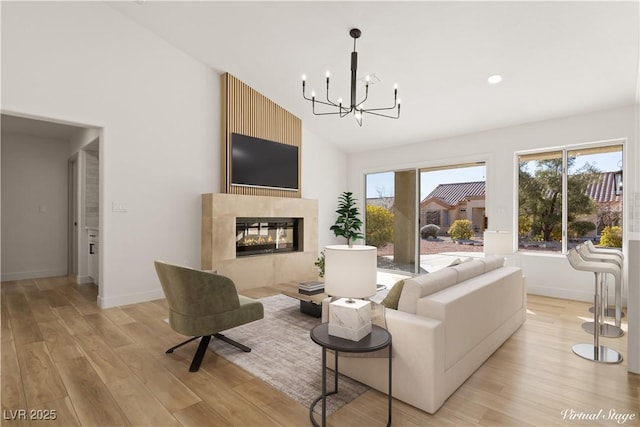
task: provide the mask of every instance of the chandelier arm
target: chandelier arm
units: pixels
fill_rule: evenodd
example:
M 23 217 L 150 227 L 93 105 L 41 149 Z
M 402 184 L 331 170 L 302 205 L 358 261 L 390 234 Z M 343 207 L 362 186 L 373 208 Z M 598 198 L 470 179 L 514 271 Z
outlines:
M 381 108 L 362 109 L 364 110 L 362 111 L 386 111 L 393 110 L 397 108 L 398 104 L 396 103 L 397 104 L 391 107 Z
M 327 102 L 314 98 L 313 97 L 312 102 L 328 106 L 333 107 L 344 110 L 350 110 L 345 107 L 340 107 L 339 105 L 331 103 L 332 102 Z
M 346 117 L 348 115 L 353 111 L 353 108 L 348 109 L 344 108 L 343 107 L 343 111 L 340 115 L 340 118 Z
M 363 111 L 378 111 L 391 110 L 399 107 L 400 104 L 398 104 L 397 97 L 398 96 L 394 96 L 394 105 L 389 107 L 385 107 L 375 108 L 366 109 Z
M 343 107 L 342 108 L 338 107 L 338 111 L 332 112 L 316 112 L 315 108 L 315 104 L 318 103 L 323 105 L 332 106 L 332 105 L 322 101 L 320 101 L 313 99 L 312 102 L 312 113 L 315 115 L 339 115 L 341 118 L 347 115 L 351 112 L 350 108 L 349 110 Z
M 326 97 L 327 101 L 328 102 L 332 105 L 339 108 L 344 108 L 346 107 L 342 107 L 341 104 L 336 103 L 330 100 L 329 95 L 329 82 L 327 81 Z
M 313 114 L 316 115 L 340 115 L 340 117 L 344 117 L 341 112 L 338 111 L 334 112 L 327 112 L 319 113 L 312 109 Z
M 366 88 L 365 95 L 364 99 L 354 106 L 358 107 L 364 103 L 368 98 L 368 85 L 366 85 Z
M 306 95 L 306 85 L 304 79 L 302 83 L 303 99 L 313 102 L 315 97 L 312 96 L 311 98 L 307 96 Z
M 371 110 L 362 110 L 362 114 L 369 114 L 384 117 L 394 119 L 398 119 L 400 116 L 400 109 L 398 108 L 396 116 L 392 116 L 385 114 L 374 112 Z M 375 110 L 379 110 L 381 109 L 377 109 Z

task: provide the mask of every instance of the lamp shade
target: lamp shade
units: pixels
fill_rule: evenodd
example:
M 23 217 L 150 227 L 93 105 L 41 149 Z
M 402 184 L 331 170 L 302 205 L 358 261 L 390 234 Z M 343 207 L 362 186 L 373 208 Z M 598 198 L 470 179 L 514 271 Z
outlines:
M 377 274 L 377 248 L 372 246 L 356 245 L 351 246 L 345 245 L 330 245 L 325 248 L 325 292 L 334 297 L 359 298 L 366 298 L 376 294 Z

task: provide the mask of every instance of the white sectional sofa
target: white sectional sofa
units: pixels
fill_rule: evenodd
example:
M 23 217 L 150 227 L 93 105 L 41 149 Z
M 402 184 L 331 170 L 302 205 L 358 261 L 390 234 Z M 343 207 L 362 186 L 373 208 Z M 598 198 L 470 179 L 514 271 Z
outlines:
M 522 325 L 526 317 L 526 296 L 523 275 L 519 268 L 504 266 L 504 258 L 496 256 L 473 260 L 405 280 L 398 303 L 398 309 L 384 308 L 384 325 L 392 335 L 393 355 L 393 397 L 430 413 L 435 413 L 450 395 L 478 368 Z M 339 358 L 339 372 L 383 392 L 387 393 L 387 359 L 382 357 L 351 357 L 347 355 Z M 327 362 L 333 367 L 333 358 L 329 357 Z

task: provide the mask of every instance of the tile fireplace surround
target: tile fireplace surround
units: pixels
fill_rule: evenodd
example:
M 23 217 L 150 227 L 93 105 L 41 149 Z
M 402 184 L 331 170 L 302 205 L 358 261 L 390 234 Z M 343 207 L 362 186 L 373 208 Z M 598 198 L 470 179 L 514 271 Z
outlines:
M 239 290 L 267 286 L 284 282 L 317 279 L 317 271 L 314 264 L 318 255 L 317 247 L 318 207 L 317 200 L 228 194 L 224 193 L 210 193 L 202 195 L 201 260 L 201 269 L 215 269 L 221 274 L 231 277 Z M 244 217 L 303 218 L 302 249 L 294 252 L 270 253 L 236 257 L 236 219 Z

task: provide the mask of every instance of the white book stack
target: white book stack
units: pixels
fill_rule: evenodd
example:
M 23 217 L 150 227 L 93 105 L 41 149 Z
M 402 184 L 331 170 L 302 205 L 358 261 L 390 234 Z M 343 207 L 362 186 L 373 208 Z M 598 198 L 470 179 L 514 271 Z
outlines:
M 318 281 L 309 281 L 307 282 L 303 282 L 299 284 L 298 291 L 299 293 L 307 295 L 312 295 L 319 294 L 324 292 L 324 282 Z

